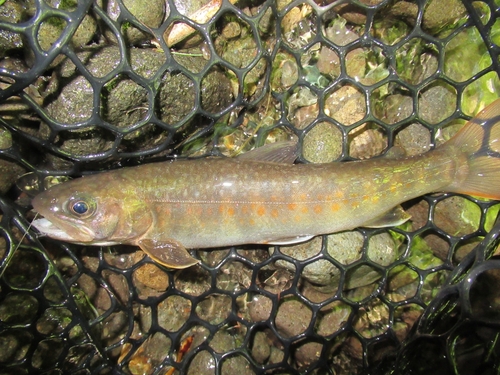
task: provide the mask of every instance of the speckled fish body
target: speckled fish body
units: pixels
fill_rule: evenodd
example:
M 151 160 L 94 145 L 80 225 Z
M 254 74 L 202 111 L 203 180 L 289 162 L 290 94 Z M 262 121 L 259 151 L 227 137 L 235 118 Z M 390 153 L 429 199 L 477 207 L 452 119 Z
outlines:
M 184 248 L 205 248 L 254 243 L 262 244 L 299 242 L 316 235 L 336 232 L 363 226 L 376 226 L 385 215 L 403 202 L 430 192 L 446 191 L 472 194 L 496 199 L 500 199 L 500 160 L 491 155 L 500 139 L 500 125 L 496 126 L 498 119 L 487 120 L 500 114 L 500 99 L 483 111 L 475 120 L 470 122 L 451 140 L 437 149 L 418 156 L 397 158 L 387 157 L 355 162 L 319 164 L 286 164 L 244 159 L 214 158 L 157 163 L 107 172 L 82 178 L 58 185 L 39 195 L 33 201 L 34 209 L 46 218 L 32 222 L 40 231 L 52 237 L 71 242 L 95 245 L 114 244 L 127 244 L 138 245 L 156 260 L 171 267 L 183 268 L 195 263 Z
M 438 191 L 450 184 L 456 164 L 451 156 L 431 154 L 405 160 L 377 160 L 355 163 L 347 163 L 284 165 L 234 159 L 213 159 L 155 164 L 123 169 L 74 181 L 76 191 L 105 191 L 106 199 L 116 201 L 117 205 L 123 205 L 122 211 L 129 212 L 127 223 L 135 222 L 134 217 L 140 218 L 140 222 L 132 226 L 122 224 L 122 234 L 114 233 L 113 238 L 121 243 L 134 241 L 134 237 L 144 235 L 148 230 L 158 236 L 160 232 L 178 241 L 188 248 L 216 247 L 252 243 L 280 242 L 299 236 L 309 236 L 355 228 L 366 223 L 402 202 L 432 191 Z M 73 189 L 70 182 L 63 189 Z M 145 228 L 136 231 L 137 226 Z

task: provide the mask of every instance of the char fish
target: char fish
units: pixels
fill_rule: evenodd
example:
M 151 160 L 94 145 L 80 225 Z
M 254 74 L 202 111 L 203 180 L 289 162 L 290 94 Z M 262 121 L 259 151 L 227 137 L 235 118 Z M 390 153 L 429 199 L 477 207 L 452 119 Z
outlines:
M 470 121 L 449 141 L 427 153 L 409 157 L 388 156 L 361 161 L 314 164 L 292 164 L 295 158 L 293 147 L 274 145 L 252 151 L 239 158 L 212 158 L 155 163 L 120 169 L 87 176 L 57 185 L 36 196 L 32 202 L 34 209 L 44 217 L 33 221 L 33 225 L 43 234 L 58 240 L 87 245 L 107 245 L 126 244 L 138 246 L 157 262 L 172 268 L 186 268 L 199 262 L 185 249 L 221 247 L 244 244 L 291 244 L 307 240 L 317 235 L 337 232 L 363 226 L 381 227 L 399 224 L 410 218 L 399 206 L 402 202 L 432 192 L 454 192 L 500 200 L 500 98 Z

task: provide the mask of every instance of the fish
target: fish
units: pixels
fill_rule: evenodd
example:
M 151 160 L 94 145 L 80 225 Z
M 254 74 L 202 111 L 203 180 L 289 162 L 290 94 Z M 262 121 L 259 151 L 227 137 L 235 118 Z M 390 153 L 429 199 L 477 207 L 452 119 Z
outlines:
M 500 199 L 500 99 L 497 99 L 467 123 L 448 141 L 428 152 L 419 155 L 407 156 L 390 150 L 385 156 L 366 160 L 317 164 L 295 163 L 297 151 L 295 146 L 288 143 L 263 146 L 235 158 L 215 157 L 158 162 L 123 168 L 86 176 L 56 185 L 37 195 L 32 201 L 33 208 L 41 217 L 31 223 L 41 234 L 57 240 L 84 245 L 107 246 L 122 244 L 138 246 L 155 261 L 169 268 L 180 269 L 192 266 L 199 262 L 187 249 L 217 248 L 247 244 L 282 245 L 303 242 L 315 236 L 366 227 L 389 227 L 403 223 L 410 218 L 399 204 L 432 192 L 447 192 L 471 195 L 496 200 Z

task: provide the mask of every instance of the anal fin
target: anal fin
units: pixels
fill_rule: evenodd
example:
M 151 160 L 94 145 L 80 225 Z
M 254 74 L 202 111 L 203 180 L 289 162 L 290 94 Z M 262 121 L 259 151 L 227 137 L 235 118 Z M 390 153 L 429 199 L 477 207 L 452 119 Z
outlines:
M 412 217 L 407 213 L 405 212 L 401 206 L 397 206 L 377 217 L 362 225 L 363 227 L 376 228 L 390 227 L 400 225 L 407 221 Z
M 284 246 L 287 245 L 291 245 L 304 242 L 309 240 L 313 238 L 315 236 L 311 235 L 306 235 L 308 236 L 301 236 L 286 238 L 275 240 L 268 242 L 266 242 L 266 244 L 271 245 L 280 245 Z

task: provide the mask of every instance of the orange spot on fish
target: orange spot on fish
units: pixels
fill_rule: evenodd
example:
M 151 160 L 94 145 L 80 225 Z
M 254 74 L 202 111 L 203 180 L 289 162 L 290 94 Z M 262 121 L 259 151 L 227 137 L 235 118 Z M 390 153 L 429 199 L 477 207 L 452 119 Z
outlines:
M 233 207 L 229 207 L 227 211 L 228 215 L 230 216 L 234 216 L 235 212 L 235 209 Z
M 338 203 L 333 203 L 331 206 L 331 210 L 334 212 L 338 211 L 339 209 L 340 211 L 340 204 Z
M 265 215 L 266 211 L 264 206 L 259 206 L 257 210 L 257 214 L 260 216 L 261 216 Z
M 288 205 L 287 203 L 287 208 L 290 210 L 295 210 L 297 206 L 297 204 L 293 203 L 289 203 Z
M 243 214 L 247 214 L 249 212 L 249 208 L 248 205 L 243 205 L 242 208 L 242 212 Z
M 380 197 L 379 195 L 376 195 L 372 196 L 371 200 L 373 203 L 377 203 L 379 201 Z
M 334 193 L 334 197 L 337 198 L 341 199 L 344 198 L 344 192 L 340 190 L 338 190 Z
M 307 206 L 304 206 L 301 210 L 301 212 L 305 214 L 305 213 L 309 213 L 307 212 L 309 211 Z
M 315 205 L 313 208 L 314 212 L 317 214 L 321 213 L 322 211 L 322 207 L 319 205 Z
M 272 209 L 271 212 L 271 216 L 275 218 L 276 218 L 280 215 L 279 214 L 277 209 Z
M 223 213 L 224 211 L 224 205 L 220 204 L 218 208 L 219 213 Z

